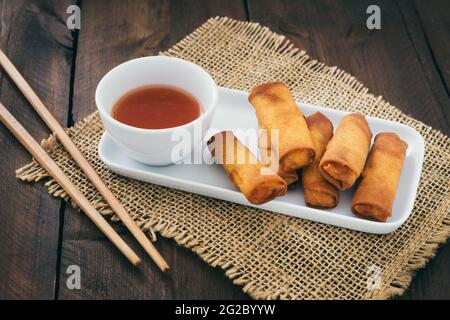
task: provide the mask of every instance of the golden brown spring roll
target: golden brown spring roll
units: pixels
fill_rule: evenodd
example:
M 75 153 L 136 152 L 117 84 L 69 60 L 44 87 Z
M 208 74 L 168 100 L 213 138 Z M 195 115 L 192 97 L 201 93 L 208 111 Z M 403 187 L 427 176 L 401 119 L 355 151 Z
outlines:
M 320 162 L 319 167 L 320 172 L 324 178 L 340 190 L 344 190 L 352 187 L 355 182 L 360 175 L 364 167 L 369 151 L 372 135 L 369 127 L 364 115 L 354 113 L 343 117 L 333 137 L 327 146 L 324 154 Z
M 288 186 L 294 183 L 298 180 L 298 176 L 296 170 L 289 171 L 285 171 L 281 168 L 280 168 L 277 173 L 286 183 Z
M 265 129 L 270 140 L 271 130 L 274 129 L 278 130 L 278 140 L 275 145 L 270 144 L 268 147 L 273 150 L 277 150 L 282 172 L 291 172 L 312 163 L 315 153 L 311 138 L 303 113 L 296 104 L 287 86 L 279 82 L 266 83 L 253 88 L 249 96 L 249 100 L 255 109 L 260 129 Z
M 320 112 L 317 112 L 306 118 L 306 119 L 315 148 L 316 154 L 314 162 L 302 169 L 302 182 L 304 193 L 305 202 L 308 206 L 330 208 L 336 207 L 339 202 L 339 192 L 336 188 L 323 178 L 319 170 L 319 163 L 325 151 L 327 145 L 333 135 L 333 126 L 330 120 Z
M 233 184 L 242 192 L 249 202 L 256 204 L 262 204 L 286 193 L 287 189 L 286 183 L 281 177 L 274 173 L 269 174 L 267 170 L 262 170 L 264 167 L 250 151 L 243 145 L 239 142 L 231 131 L 223 131 L 212 137 L 208 143 L 209 149 L 217 162 L 223 166 Z
M 352 202 L 352 210 L 355 214 L 378 221 L 385 222 L 392 214 L 392 208 L 400 178 L 404 161 L 406 150 L 408 146 L 406 142 L 402 141 L 395 133 L 380 133 L 375 138 L 375 140 L 362 174 L 362 179 L 354 195 Z
M 288 186 L 294 183 L 298 180 L 298 176 L 296 170 L 287 171 L 282 167 L 280 166 L 279 162 L 279 158 L 275 156 L 272 160 L 272 151 L 269 147 L 270 143 L 268 141 L 269 137 L 265 133 L 267 132 L 260 131 L 260 134 L 258 142 L 258 146 L 260 150 L 261 161 L 263 165 L 270 167 L 277 171 L 277 173 L 281 178 L 285 180 Z M 277 169 L 272 167 L 272 163 L 273 159 L 277 161 L 276 165 Z

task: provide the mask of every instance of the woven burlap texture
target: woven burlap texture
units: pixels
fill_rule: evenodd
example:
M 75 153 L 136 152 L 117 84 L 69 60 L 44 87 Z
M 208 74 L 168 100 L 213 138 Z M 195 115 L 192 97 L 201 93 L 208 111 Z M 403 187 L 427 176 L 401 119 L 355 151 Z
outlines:
M 419 188 L 413 212 L 405 224 L 396 231 L 387 235 L 372 235 L 299 219 L 128 179 L 114 174 L 108 170 L 98 157 L 97 148 L 103 129 L 97 113 L 91 115 L 68 130 L 71 137 L 140 226 L 154 238 L 156 232 L 165 237 L 172 238 L 180 245 L 189 248 L 212 266 L 224 269 L 227 276 L 255 299 L 382 299 L 401 294 L 409 284 L 414 270 L 424 266 L 440 243 L 445 242 L 450 233 L 449 219 L 450 199 L 450 139 L 443 134 L 404 114 L 381 98 L 368 93 L 367 89 L 351 75 L 334 67 L 329 67 L 312 59 L 281 36 L 258 24 L 217 17 L 209 20 L 168 51 L 160 54 L 186 59 L 202 66 L 212 75 L 219 85 L 248 91 L 253 85 L 270 81 L 282 81 L 289 85 L 296 99 L 305 102 L 401 122 L 418 130 L 426 141 L 425 159 Z M 51 138 L 44 142 L 51 156 L 97 208 L 101 212 L 117 220 L 102 198 L 59 144 Z M 18 178 L 29 181 L 37 181 L 49 176 L 37 163 L 33 162 L 17 171 Z M 67 194 L 51 179 L 45 184 L 52 195 L 67 199 Z

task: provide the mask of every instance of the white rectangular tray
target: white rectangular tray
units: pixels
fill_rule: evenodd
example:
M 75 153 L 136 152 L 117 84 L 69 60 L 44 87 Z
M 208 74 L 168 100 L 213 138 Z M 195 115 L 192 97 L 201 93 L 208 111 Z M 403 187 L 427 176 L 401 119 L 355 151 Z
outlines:
M 404 223 L 411 213 L 416 195 L 421 171 L 424 153 L 424 140 L 416 130 L 403 124 L 371 117 L 366 117 L 374 137 L 379 132 L 388 131 L 397 133 L 401 139 L 408 143 L 408 148 L 397 194 L 393 207 L 393 215 L 384 223 L 366 220 L 355 216 L 350 210 L 354 188 L 341 193 L 340 203 L 336 208 L 324 210 L 307 207 L 304 202 L 304 198 L 300 183 L 290 188 L 286 195 L 263 205 L 257 206 L 249 203 L 243 195 L 232 185 L 222 167 L 218 165 L 196 164 L 186 164 L 157 167 L 148 166 L 140 163 L 128 157 L 112 139 L 109 135 L 105 132 L 100 142 L 98 151 L 101 159 L 115 173 L 131 178 L 164 186 L 259 208 L 270 211 L 346 228 L 370 233 L 383 234 L 394 231 Z M 257 129 L 258 125 L 254 111 L 247 99 L 248 93 L 241 91 L 224 88 L 219 88 L 219 102 L 211 125 L 211 129 L 246 129 L 253 128 Z M 318 111 L 322 112 L 332 121 L 335 129 L 346 112 L 297 102 L 306 116 Z M 248 147 L 255 153 L 256 145 Z

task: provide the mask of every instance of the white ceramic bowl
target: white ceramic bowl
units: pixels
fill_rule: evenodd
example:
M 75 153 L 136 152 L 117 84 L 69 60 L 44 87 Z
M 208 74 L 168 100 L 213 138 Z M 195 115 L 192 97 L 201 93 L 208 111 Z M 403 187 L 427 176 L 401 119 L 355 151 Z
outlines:
M 205 134 L 209 127 L 217 104 L 218 96 L 217 85 L 209 74 L 203 69 L 197 65 L 181 59 L 171 57 L 151 56 L 131 60 L 119 65 L 111 70 L 102 78 L 97 87 L 95 95 L 96 105 L 105 128 L 108 133 L 122 148 L 132 158 L 146 164 L 159 166 L 172 164 L 180 161 L 189 154 L 196 145 L 201 144 Z M 201 116 L 193 121 L 184 125 L 172 128 L 160 129 L 145 129 L 133 127 L 122 123 L 116 120 L 111 116 L 112 108 L 119 99 L 130 90 L 147 85 L 157 85 L 157 84 L 173 86 L 185 90 L 194 96 L 200 103 L 202 110 Z M 180 149 L 180 136 L 188 136 L 189 140 L 183 140 L 183 145 Z M 174 154 L 173 149 L 185 151 Z

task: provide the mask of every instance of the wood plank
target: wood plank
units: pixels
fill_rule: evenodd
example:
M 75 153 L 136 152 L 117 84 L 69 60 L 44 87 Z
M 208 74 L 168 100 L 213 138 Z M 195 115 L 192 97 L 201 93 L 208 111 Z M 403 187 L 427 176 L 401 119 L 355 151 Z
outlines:
M 247 298 L 244 294 L 225 277 L 222 271 L 212 269 L 191 252 L 175 245 L 173 241 L 160 238 L 156 245 L 173 269 L 169 274 L 162 274 L 120 225 L 115 226 L 133 248 L 145 260 L 139 269 L 132 268 L 83 215 L 74 212 L 71 207 L 65 210 L 63 244 L 61 262 L 61 281 L 59 287 L 59 298 L 64 299 L 77 298 L 114 299 L 225 298 Z M 235 1 L 225 4 L 217 0 L 212 1 L 202 0 L 195 3 L 184 1 L 82 1 L 82 24 L 78 41 L 73 104 L 73 120 L 78 121 L 95 110 L 94 94 L 97 83 L 106 72 L 116 65 L 133 58 L 148 55 L 153 55 L 168 48 L 204 22 L 210 16 L 225 15 L 245 20 L 245 10 L 242 2 Z M 73 263 L 81 267 L 81 290 L 69 290 L 66 286 L 66 268 Z
M 446 1 L 415 1 L 415 7 L 413 2 L 401 0 L 399 4 L 410 38 L 416 50 L 417 57 L 421 64 L 427 81 L 434 97 L 440 104 L 447 122 L 447 130 L 443 130 L 448 134 L 450 114 L 450 101 L 448 91 L 450 68 L 449 58 L 450 50 L 448 39 L 450 34 L 448 13 L 450 9 L 450 3 Z M 438 250 L 437 256 L 428 263 L 426 268 L 418 271 L 416 276 L 405 294 L 401 299 L 450 299 L 450 277 L 448 264 L 450 260 L 450 243 L 446 245 Z
M 381 29 L 371 31 L 366 28 L 366 8 L 374 1 L 342 1 L 306 0 L 293 2 L 287 1 L 280 1 L 275 4 L 271 1 L 262 1 L 248 0 L 249 15 L 250 19 L 269 26 L 272 30 L 284 34 L 313 57 L 330 65 L 336 65 L 354 75 L 370 88 L 374 94 L 380 94 L 403 111 L 448 134 L 450 130 L 448 115 L 448 97 L 438 76 L 438 71 L 432 61 L 431 53 L 427 50 L 426 39 L 421 32 L 420 25 L 407 1 L 397 4 L 393 1 L 376 1 L 381 9 L 382 24 Z M 409 290 L 403 298 L 450 298 L 450 277 L 448 271 L 449 244 L 447 244 L 425 270 L 418 272 Z M 448 13 L 438 6 L 426 13 L 432 18 L 436 11 L 442 12 L 435 17 Z
M 55 292 L 55 280 L 57 272 L 58 236 L 61 201 L 55 201 L 41 185 L 23 183 L 16 179 L 14 173 L 15 169 L 29 162 L 30 156 L 4 127 L 0 124 L 0 138 L 2 151 L 0 155 L 0 213 L 3 221 L 0 226 L 0 299 L 53 299 Z M 10 1 L 2 0 L 0 4 L 0 46 L 6 53 L 59 120 L 66 124 L 70 82 L 70 72 L 72 60 L 72 34 L 65 26 L 64 17 L 69 1 L 42 1 L 38 4 L 27 1 Z M 4 73 L 0 71 L 0 100 L 38 140 L 48 135 L 48 131 L 11 81 Z
M 445 46 L 438 47 L 437 43 L 439 40 L 446 44 L 450 52 L 450 47 L 445 39 L 450 35 L 450 31 L 447 25 L 447 33 L 442 30 L 432 30 L 438 32 L 443 31 L 436 36 L 433 31 L 426 33 L 424 27 L 421 23 L 421 19 L 413 2 L 408 0 L 398 0 L 398 5 L 404 21 L 410 40 L 414 47 L 417 58 L 421 67 L 424 80 L 428 85 L 429 90 L 442 111 L 443 121 L 446 125 L 443 130 L 449 135 L 450 125 L 450 98 L 448 88 L 446 85 L 442 70 L 445 72 L 445 67 L 450 65 L 448 62 L 448 54 L 444 59 L 442 55 L 445 54 Z M 434 17 L 440 17 L 439 12 L 450 8 L 450 5 L 437 1 L 428 1 L 427 10 L 428 13 L 434 12 Z M 432 40 L 435 46 L 437 55 L 435 56 L 429 41 Z M 421 109 L 428 110 L 428 105 L 424 105 L 427 107 Z M 446 21 L 442 19 L 442 24 Z M 432 38 L 428 38 L 431 34 Z
M 417 271 L 409 288 L 399 299 L 406 300 L 406 299 L 421 300 L 423 299 L 428 300 L 446 300 L 450 299 L 450 277 L 449 272 L 450 250 L 450 246 L 448 243 L 441 248 L 440 248 L 435 257 L 430 260 L 427 264 L 426 267 Z
M 249 0 L 248 3 L 250 19 L 268 26 L 274 31 L 284 34 L 300 48 L 305 50 L 313 57 L 329 65 L 335 65 L 349 72 L 364 83 L 374 94 L 382 96 L 406 113 L 448 134 L 450 130 L 449 120 L 444 111 L 448 106 L 443 99 L 441 89 L 438 93 L 435 88 L 443 84 L 430 82 L 430 71 L 421 62 L 416 51 L 415 42 L 411 41 L 409 31 L 405 26 L 403 15 L 395 1 L 376 1 L 381 9 L 382 24 L 380 30 L 368 30 L 366 26 L 366 8 L 373 3 L 369 0 L 359 1 L 355 0 L 347 1 L 305 0 L 293 2 L 284 0 L 274 3 L 268 0 L 259 1 Z
M 427 42 L 433 55 L 433 57 L 448 90 L 450 89 L 450 45 L 449 41 L 450 35 L 450 1 L 446 0 L 422 1 L 418 1 L 414 1 L 417 14 L 420 18 L 420 22 L 426 36 Z

